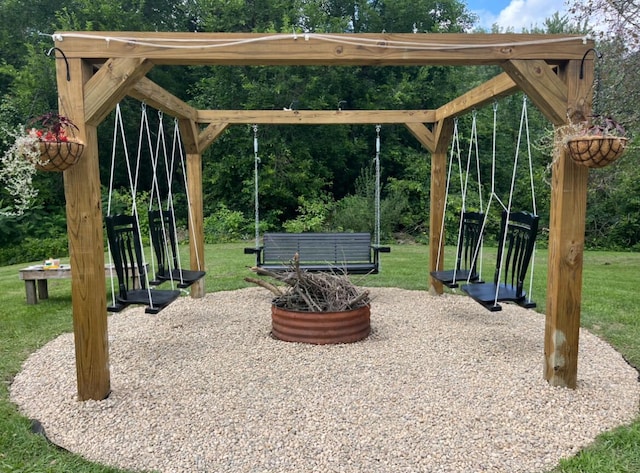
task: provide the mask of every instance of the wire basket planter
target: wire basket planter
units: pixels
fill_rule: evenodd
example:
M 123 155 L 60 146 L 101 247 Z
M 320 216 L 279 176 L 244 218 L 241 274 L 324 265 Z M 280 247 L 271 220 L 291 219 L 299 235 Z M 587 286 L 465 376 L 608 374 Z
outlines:
M 84 144 L 76 141 L 40 141 L 38 145 L 40 150 L 40 159 L 35 165 L 36 169 L 43 171 L 54 172 L 61 172 L 76 164 L 81 156 L 84 149 Z
M 612 163 L 622 156 L 627 146 L 628 139 L 624 137 L 612 136 L 602 136 L 596 135 L 590 136 L 586 135 L 572 138 L 566 140 L 565 145 L 571 158 L 578 164 L 591 168 L 602 168 Z

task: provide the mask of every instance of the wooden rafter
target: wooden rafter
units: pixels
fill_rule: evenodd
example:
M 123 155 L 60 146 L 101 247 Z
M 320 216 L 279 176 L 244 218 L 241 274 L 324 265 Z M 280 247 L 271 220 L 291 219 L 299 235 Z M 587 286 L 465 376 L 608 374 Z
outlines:
M 531 61 L 513 60 L 506 62 L 502 66 L 518 85 L 549 120 L 556 126 L 566 123 L 567 117 L 567 87 L 546 62 L 542 61 Z
M 512 94 L 518 90 L 518 86 L 508 73 L 503 73 L 489 80 L 483 84 L 471 90 L 439 108 L 435 112 L 435 121 L 439 121 L 448 118 L 452 118 L 463 115 L 467 113 L 474 108 L 478 108 L 498 98 Z
M 326 124 L 363 124 L 416 123 L 426 123 L 434 121 L 434 112 L 427 110 L 344 110 L 326 111 L 304 110 L 252 110 L 248 111 L 238 110 L 208 110 L 198 112 L 197 121 L 201 123 L 260 124 L 307 124 L 311 125 Z
M 214 142 L 223 131 L 228 127 L 229 123 L 212 123 L 199 134 L 198 143 L 199 149 L 202 150 L 206 149 L 210 144 Z
M 139 80 L 128 92 L 130 96 L 178 119 L 185 119 L 197 121 L 197 110 L 145 77 Z
M 432 131 L 423 124 L 421 123 L 414 123 L 406 122 L 405 125 L 412 134 L 429 152 L 434 153 L 436 145 L 436 140 Z
M 116 57 L 147 58 L 157 64 L 191 65 L 202 64 L 231 65 L 474 65 L 498 64 L 515 59 L 541 59 L 551 63 L 582 58 L 585 51 L 584 36 L 575 35 L 499 34 L 299 34 L 217 33 L 103 32 L 55 32 L 56 47 L 62 48 L 68 58 L 80 58 L 97 62 Z
M 152 63 L 140 58 L 116 58 L 109 61 L 95 74 L 90 78 L 85 87 L 85 117 L 87 124 L 96 125 L 101 123 L 108 114 L 126 94 L 129 87 L 140 79 L 153 67 Z

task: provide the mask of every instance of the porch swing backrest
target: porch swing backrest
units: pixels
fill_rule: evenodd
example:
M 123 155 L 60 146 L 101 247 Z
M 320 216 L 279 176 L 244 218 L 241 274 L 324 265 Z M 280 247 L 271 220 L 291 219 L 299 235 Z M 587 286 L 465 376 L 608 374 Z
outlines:
M 306 232 L 302 233 L 265 233 L 263 237 L 263 244 L 259 249 L 246 248 L 245 253 L 257 253 L 257 266 L 272 270 L 286 270 L 295 254 L 298 254 L 301 268 L 310 271 L 332 271 L 356 274 L 377 273 L 379 268 L 378 259 L 378 252 L 389 252 L 391 248 L 372 245 L 370 233 L 335 233 L 325 232 L 319 233 Z

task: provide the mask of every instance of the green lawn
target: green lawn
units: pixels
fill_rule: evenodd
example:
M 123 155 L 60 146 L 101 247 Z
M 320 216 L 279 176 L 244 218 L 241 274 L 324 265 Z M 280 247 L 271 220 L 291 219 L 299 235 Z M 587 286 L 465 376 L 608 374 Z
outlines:
M 17 273 L 24 264 L 0 268 L 0 290 L 3 295 L 0 311 L 0 371 L 3 381 L 0 392 L 0 472 L 115 472 L 119 470 L 90 463 L 50 445 L 42 437 L 31 434 L 29 421 L 20 415 L 8 399 L 8 388 L 12 378 L 28 355 L 59 334 L 72 330 L 70 280 L 49 280 L 49 299 L 33 306 L 26 306 L 24 286 Z M 631 364 L 640 368 L 640 274 L 640 253 L 588 252 L 585 256 L 582 313 L 582 325 L 607 340 L 620 351 Z M 553 472 L 574 473 L 640 472 L 640 415 L 633 424 L 602 435 L 594 445 L 573 458 L 562 462 Z M 379 275 L 362 277 L 356 281 L 362 285 L 400 287 L 410 289 L 425 289 L 427 284 L 428 248 L 421 245 L 394 245 L 390 254 L 382 254 L 382 269 Z M 206 246 L 207 273 L 207 291 L 229 290 L 249 286 L 243 280 L 253 262 L 253 255 L 243 255 L 241 243 Z M 539 304 L 539 311 L 545 310 L 547 251 L 539 250 L 536 257 L 535 278 L 533 297 Z M 485 279 L 492 274 L 491 263 L 484 264 Z M 489 262 L 496 255 L 489 248 L 484 255 Z

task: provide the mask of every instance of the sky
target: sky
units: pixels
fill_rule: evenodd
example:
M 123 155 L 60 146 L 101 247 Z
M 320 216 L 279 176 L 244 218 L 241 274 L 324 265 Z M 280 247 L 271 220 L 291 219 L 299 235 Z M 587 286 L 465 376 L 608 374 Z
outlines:
M 485 29 L 490 30 L 492 25 L 496 23 L 504 29 L 508 28 L 517 33 L 522 31 L 523 28 L 530 29 L 534 26 L 542 27 L 546 18 L 550 17 L 556 12 L 566 12 L 566 8 L 563 0 L 466 0 L 467 7 L 479 16 L 480 20 L 480 26 Z

